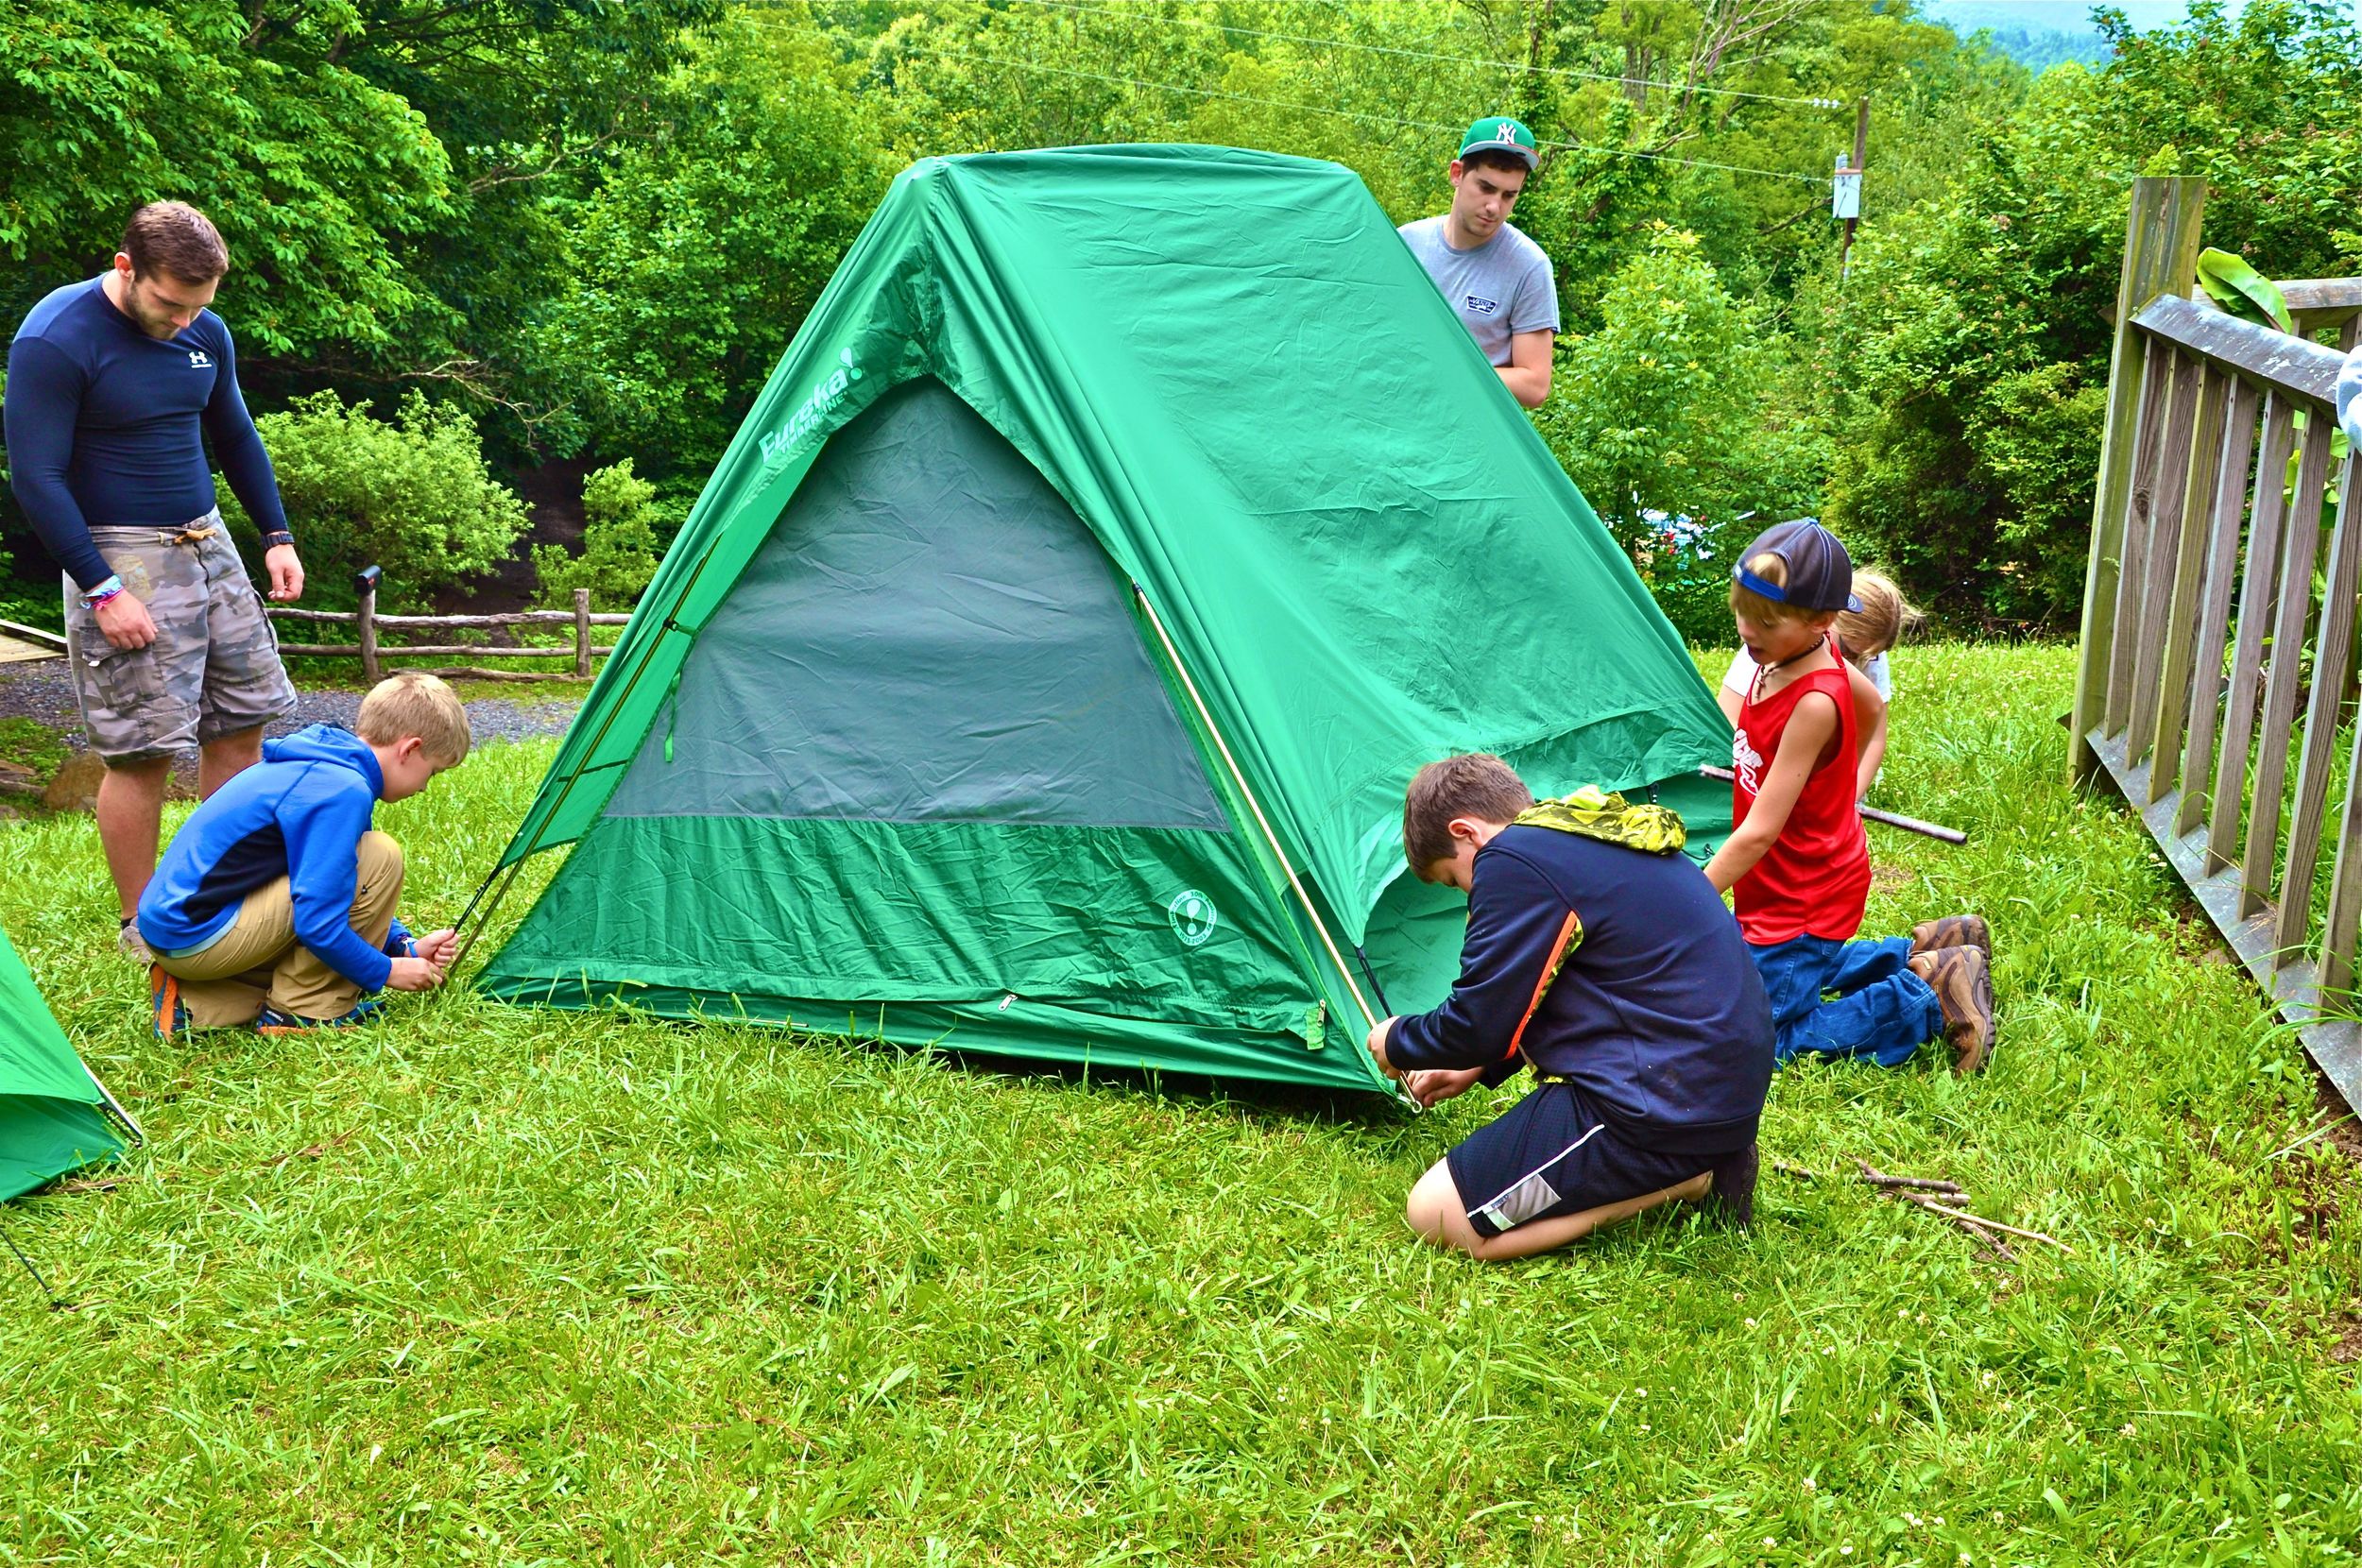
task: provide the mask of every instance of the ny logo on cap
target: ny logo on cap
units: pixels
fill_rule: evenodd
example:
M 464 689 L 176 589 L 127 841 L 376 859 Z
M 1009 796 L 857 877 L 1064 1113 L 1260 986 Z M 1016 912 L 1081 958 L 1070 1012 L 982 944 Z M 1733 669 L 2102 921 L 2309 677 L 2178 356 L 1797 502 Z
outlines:
M 1513 122 L 1503 122 L 1498 127 L 1497 139 L 1505 142 L 1516 142 L 1515 127 Z

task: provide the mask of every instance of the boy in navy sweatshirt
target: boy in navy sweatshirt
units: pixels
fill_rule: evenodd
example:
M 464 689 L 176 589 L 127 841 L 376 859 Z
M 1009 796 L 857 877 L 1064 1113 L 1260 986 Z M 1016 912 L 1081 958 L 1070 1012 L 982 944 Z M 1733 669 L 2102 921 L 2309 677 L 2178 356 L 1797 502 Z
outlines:
M 1497 757 L 1472 753 L 1427 765 L 1410 783 L 1405 810 L 1405 855 L 1415 876 L 1463 890 L 1471 904 L 1460 976 L 1446 1001 L 1428 1014 L 1384 1019 L 1368 1038 L 1373 1057 L 1427 1105 L 1532 1067 L 1538 1085 L 1508 1112 L 1448 1151 L 1412 1187 L 1405 1218 L 1425 1239 L 1483 1259 L 1509 1259 L 1568 1244 L 1600 1227 L 1672 1200 L 1707 1201 L 1738 1224 L 1750 1221 L 1757 1159 L 1754 1141 L 1772 1071 L 1773 1029 L 1764 988 L 1735 923 L 1703 873 L 1681 852 L 1686 834 L 1676 813 L 1589 789 L 1538 806 L 1520 777 Z
M 156 1028 L 165 1038 L 183 1029 L 253 1025 L 266 1034 L 362 1022 L 383 1006 L 371 993 L 437 987 L 457 942 L 448 929 L 415 940 L 394 916 L 404 868 L 400 846 L 370 825 L 375 802 L 405 799 L 467 755 L 471 738 L 465 709 L 451 688 L 434 676 L 407 671 L 378 684 L 362 702 L 354 732 L 321 724 L 264 746 L 264 761 L 236 775 L 201 804 L 177 833 L 138 904 L 138 929 L 157 959 L 151 975 Z

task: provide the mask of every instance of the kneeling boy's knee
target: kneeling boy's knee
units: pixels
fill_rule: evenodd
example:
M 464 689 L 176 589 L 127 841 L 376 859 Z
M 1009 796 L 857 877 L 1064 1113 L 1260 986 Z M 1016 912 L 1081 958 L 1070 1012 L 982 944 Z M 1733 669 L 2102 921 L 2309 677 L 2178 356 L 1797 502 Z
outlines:
M 1456 1232 L 1466 1225 L 1458 1193 L 1446 1164 L 1439 1160 L 1414 1185 L 1406 1201 L 1404 1215 L 1406 1222 L 1420 1236 L 1433 1245 L 1466 1250 L 1466 1244 Z
M 372 828 L 362 833 L 356 846 L 356 861 L 363 879 L 401 873 L 404 864 L 403 853 L 398 842 L 383 830 Z

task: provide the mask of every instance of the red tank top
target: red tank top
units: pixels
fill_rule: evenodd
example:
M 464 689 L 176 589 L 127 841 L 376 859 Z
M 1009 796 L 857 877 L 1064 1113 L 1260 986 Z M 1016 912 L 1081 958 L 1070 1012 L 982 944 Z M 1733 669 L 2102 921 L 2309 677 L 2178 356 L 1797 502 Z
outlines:
M 1742 704 L 1734 739 L 1734 827 L 1745 822 L 1797 704 L 1809 691 L 1823 691 L 1837 705 L 1840 734 L 1810 773 L 1776 843 L 1734 889 L 1734 905 L 1745 940 L 1755 946 L 1771 946 L 1805 934 L 1840 942 L 1854 937 L 1863 919 L 1871 875 L 1866 838 L 1857 809 L 1857 725 L 1848 676 L 1842 664 L 1804 676 L 1760 703 L 1754 700 L 1754 685 Z

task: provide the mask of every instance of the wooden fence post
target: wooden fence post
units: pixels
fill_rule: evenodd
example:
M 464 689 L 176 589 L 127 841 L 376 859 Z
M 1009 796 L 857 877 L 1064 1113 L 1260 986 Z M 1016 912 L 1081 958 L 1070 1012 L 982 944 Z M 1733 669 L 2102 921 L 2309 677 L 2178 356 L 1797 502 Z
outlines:
M 2139 394 L 2147 367 L 2146 341 L 2132 320 L 2159 294 L 2187 295 L 2193 285 L 2206 185 L 2202 179 L 2152 177 L 2134 179 L 2116 310 L 2102 450 L 2096 487 L 2078 670 L 2070 726 L 2070 778 L 2079 787 L 2096 775 L 2099 765 L 2086 737 L 2098 719 L 2114 647 L 2127 494 L 2131 484 Z
M 360 655 L 365 681 L 373 686 L 382 679 L 375 618 L 377 580 L 372 576 L 361 581 L 356 620 Z
M 573 589 L 575 645 L 575 677 L 586 680 L 590 675 L 590 594 L 587 587 Z

